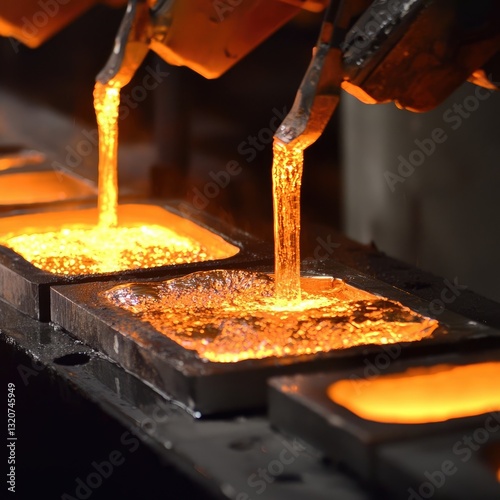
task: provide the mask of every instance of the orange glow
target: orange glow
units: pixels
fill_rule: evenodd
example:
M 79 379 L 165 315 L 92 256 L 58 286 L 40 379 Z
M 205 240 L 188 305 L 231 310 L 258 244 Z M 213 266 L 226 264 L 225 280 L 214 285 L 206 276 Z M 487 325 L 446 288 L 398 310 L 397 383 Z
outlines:
M 160 207 L 148 205 L 122 205 L 118 212 L 123 224 L 118 228 L 104 228 L 96 225 L 98 214 L 95 209 L 87 210 L 43 213 L 0 218 L 0 243 L 12 249 L 38 268 L 58 275 L 79 275 L 115 272 L 131 269 L 147 268 L 191 262 L 199 262 L 230 257 L 238 253 L 239 249 L 216 235 L 192 222 L 168 212 Z
M 28 165 L 37 165 L 45 161 L 46 157 L 41 153 L 37 151 L 23 149 L 10 154 L 0 154 L 0 172 L 6 171 L 12 169 L 19 168 Z
M 84 182 L 63 173 L 54 171 L 40 171 L 36 172 L 14 172 L 0 175 L 0 205 L 32 204 L 37 203 L 45 203 L 58 201 L 84 199 L 95 195 L 94 188 Z
M 25 33 L 26 27 L 24 26 L 21 30 L 21 27 L 14 23 L 0 17 L 0 36 L 6 37 L 10 38 L 11 37 L 15 38 L 21 41 L 26 45 L 33 48 L 37 46 L 37 41 L 31 36 L 27 36 Z
M 276 283 L 275 296 L 278 305 L 286 306 L 292 304 L 299 304 L 301 300 L 300 277 L 300 192 L 303 167 L 303 150 L 299 148 L 290 148 L 278 141 L 274 141 L 274 155 L 272 171 L 273 187 L 274 229 L 275 263 L 275 279 Z
M 120 86 L 110 84 L 104 85 L 97 81 L 94 91 L 94 106 L 96 114 L 99 132 L 99 178 L 98 187 L 99 225 L 103 228 L 113 228 L 118 226 L 118 184 L 117 175 L 118 129 L 118 119 L 120 99 Z
M 339 280 L 328 277 L 316 278 L 302 278 L 302 302 L 288 307 L 276 304 L 274 297 L 274 281 L 269 275 L 236 270 L 219 270 L 196 273 L 158 283 L 136 283 L 121 285 L 104 293 L 105 297 L 113 304 L 128 311 L 186 349 L 193 350 L 203 359 L 223 363 L 262 358 L 307 355 L 366 344 L 389 344 L 414 341 L 430 336 L 438 325 L 437 321 L 422 317 L 400 304 L 352 287 Z
M 446 365 L 412 368 L 401 374 L 385 375 L 370 379 L 342 380 L 331 385 L 327 391 L 330 399 L 364 419 L 385 423 L 414 424 L 445 421 L 449 419 L 467 417 L 500 410 L 500 393 L 498 389 L 498 381 L 500 377 L 500 362 L 489 362 L 460 366 Z
M 377 104 L 377 101 L 368 94 L 362 89 L 346 80 L 344 80 L 341 85 L 341 88 L 356 98 L 360 101 L 366 104 Z
M 487 446 L 487 447 L 482 454 L 482 458 L 486 463 L 489 469 L 493 472 L 495 476 L 497 481 L 500 482 L 500 442 L 496 441 Z
M 0 220 L 0 243 L 13 250 L 40 269 L 58 275 L 80 275 L 108 273 L 134 269 L 147 268 L 228 258 L 238 253 L 239 249 L 215 235 L 191 222 L 156 207 L 142 205 L 118 207 L 117 164 L 118 115 L 121 90 L 116 82 L 105 85 L 97 83 L 94 90 L 94 102 L 99 130 L 99 177 L 98 210 L 71 211 L 4 218 Z M 58 199 L 55 193 L 39 183 L 40 172 L 27 177 L 32 185 L 28 187 L 29 199 L 36 198 L 36 193 L 41 193 L 44 201 L 54 201 Z M 27 188 L 23 183 L 23 191 Z M 61 193 L 56 193 L 63 199 Z

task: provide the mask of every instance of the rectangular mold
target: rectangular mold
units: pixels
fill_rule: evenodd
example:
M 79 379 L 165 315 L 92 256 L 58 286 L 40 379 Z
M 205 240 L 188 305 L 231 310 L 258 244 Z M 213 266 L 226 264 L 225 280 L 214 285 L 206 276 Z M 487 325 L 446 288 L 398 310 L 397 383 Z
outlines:
M 258 263 L 267 263 L 272 261 L 273 255 L 270 246 L 255 240 L 246 233 L 229 227 L 222 222 L 203 215 L 181 212 L 174 207 L 146 203 L 121 205 L 119 209 L 119 216 L 128 223 L 155 223 L 168 228 L 170 223 L 180 224 L 184 235 L 203 239 L 203 243 L 207 246 L 223 244 L 240 252 L 229 258 L 202 262 L 173 265 L 108 273 L 71 276 L 58 275 L 37 268 L 11 249 L 0 245 L 0 297 L 20 311 L 37 320 L 50 321 L 50 287 L 70 284 L 109 281 L 119 281 L 149 278 L 153 276 L 174 276 L 180 273 L 217 267 L 221 268 L 242 267 Z M 33 233 L 48 226 L 54 228 L 73 223 L 83 223 L 91 225 L 97 223 L 97 212 L 95 208 L 71 211 L 70 221 L 66 212 L 62 210 L 49 212 L 31 213 L 0 218 L 0 236 L 12 232 L 20 233 L 26 225 L 26 233 Z M 45 222 L 50 216 L 50 223 Z
M 394 360 L 389 365 L 372 363 L 371 368 L 381 366 L 378 372 L 367 372 L 368 363 L 364 369 L 340 370 L 309 375 L 298 375 L 291 377 L 278 377 L 269 381 L 269 415 L 271 423 L 279 429 L 298 436 L 315 446 L 328 457 L 343 464 L 365 481 L 375 484 L 379 481 L 381 472 L 380 457 L 386 447 L 397 446 L 417 446 L 424 439 L 432 440 L 441 435 L 458 432 L 463 429 L 473 429 L 481 425 L 485 418 L 485 414 L 428 423 L 409 423 L 403 424 L 387 423 L 364 419 L 327 397 L 327 390 L 330 385 L 341 380 L 360 380 L 374 378 L 380 375 L 399 373 L 409 368 L 420 367 L 429 367 L 442 364 L 457 365 L 466 365 L 486 361 L 500 361 L 500 351 L 471 353 L 466 347 L 463 354 L 453 353 L 409 360 Z M 382 482 L 387 486 L 390 481 L 390 473 Z
M 67 205 L 94 200 L 97 196 L 97 189 L 90 181 L 66 172 L 53 170 L 19 168 L 0 173 L 0 214 L 10 212 L 14 210 L 38 209 L 48 206 Z
M 78 286 L 55 287 L 52 291 L 52 320 L 67 330 L 70 334 L 109 356 L 123 367 L 165 394 L 181 402 L 192 410 L 205 414 L 210 414 L 266 407 L 266 382 L 271 376 L 325 370 L 333 367 L 359 366 L 359 358 L 363 356 L 374 356 L 385 352 L 385 346 L 371 344 L 304 355 L 251 359 L 230 363 L 211 362 L 200 358 L 195 351 L 186 349 L 130 313 L 112 305 L 102 294 L 113 287 L 115 283 L 95 283 Z M 412 343 L 400 343 L 402 357 L 419 353 L 448 348 L 467 339 L 474 342 L 490 335 L 498 336 L 498 332 L 482 325 L 472 323 L 453 313 L 443 312 L 439 318 L 446 326 L 439 327 L 430 338 Z M 426 308 L 426 302 L 332 262 L 328 276 L 333 276 L 364 290 L 373 291 L 398 301 L 414 310 Z M 253 267 L 257 272 L 269 272 L 270 268 Z

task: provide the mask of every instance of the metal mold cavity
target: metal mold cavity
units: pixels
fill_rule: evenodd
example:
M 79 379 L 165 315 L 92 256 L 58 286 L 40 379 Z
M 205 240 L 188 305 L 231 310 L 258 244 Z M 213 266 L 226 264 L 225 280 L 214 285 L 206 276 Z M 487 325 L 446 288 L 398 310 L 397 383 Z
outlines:
M 154 387 L 160 392 L 203 414 L 211 414 L 266 407 L 266 382 L 269 377 L 282 374 L 301 373 L 353 366 L 359 367 L 361 356 L 387 357 L 390 352 L 397 352 L 396 359 L 442 350 L 467 340 L 474 342 L 497 335 L 496 331 L 469 321 L 455 314 L 444 311 L 439 318 L 439 325 L 428 335 L 412 338 L 413 342 L 401 337 L 391 344 L 379 333 L 375 341 L 364 338 L 349 345 L 325 345 L 322 352 L 316 349 L 276 350 L 262 350 L 262 356 L 248 355 L 252 351 L 245 342 L 257 334 L 252 329 L 250 319 L 238 323 L 237 348 L 245 344 L 244 356 L 221 347 L 220 351 L 202 353 L 203 346 L 207 347 L 221 332 L 211 326 L 194 339 L 188 321 L 180 314 L 177 318 L 174 311 L 171 320 L 179 324 L 176 332 L 163 333 L 153 326 L 155 315 L 161 320 L 162 314 L 160 310 L 152 312 L 151 322 L 145 321 L 131 311 L 114 305 L 109 299 L 110 295 L 119 301 L 131 299 L 135 307 L 142 301 L 152 300 L 157 304 L 163 287 L 169 287 L 168 282 L 153 280 L 133 284 L 99 283 L 53 288 L 52 293 L 52 320 L 80 340 L 109 356 L 126 369 Z M 407 308 L 418 313 L 428 310 L 429 304 L 406 293 L 331 262 L 328 274 L 344 284 L 357 288 L 359 297 L 368 292 L 382 302 L 383 298 L 397 301 Z M 182 278 L 173 281 L 189 289 L 191 277 L 182 273 Z M 269 273 L 270 268 L 255 266 L 235 274 L 250 271 Z M 202 312 L 194 308 L 191 312 L 191 323 L 201 318 Z M 220 324 L 234 323 L 235 315 L 230 311 Z M 181 294 L 174 297 L 181 302 L 187 299 Z M 316 278 L 312 281 L 324 284 L 325 280 Z M 207 305 L 198 296 L 198 304 Z
M 119 281 L 159 276 L 172 276 L 179 273 L 212 268 L 243 266 L 258 262 L 266 263 L 272 261 L 272 253 L 266 245 L 253 239 L 246 234 L 210 217 L 183 213 L 175 208 L 149 204 L 126 204 L 119 207 L 120 225 L 140 233 L 145 226 L 157 227 L 169 231 L 171 227 L 179 234 L 180 242 L 180 259 L 151 261 L 151 253 L 144 246 L 140 235 L 138 243 L 142 246 L 135 253 L 117 237 L 116 245 L 123 245 L 119 255 L 113 255 L 114 248 L 112 243 L 108 251 L 100 250 L 101 262 L 94 259 L 93 251 L 89 251 L 90 241 L 94 241 L 97 249 L 109 246 L 111 238 L 96 231 L 92 238 L 86 239 L 96 226 L 97 209 L 86 209 L 30 213 L 0 218 L 0 284 L 0 298 L 37 320 L 50 321 L 50 286 L 110 280 Z M 199 251 L 194 260 L 183 249 L 184 241 L 191 242 Z M 79 241 L 64 240 L 73 231 L 85 233 Z M 149 245 L 154 249 L 158 247 L 158 241 L 153 238 Z M 167 252 L 153 252 L 162 260 Z M 105 267 L 107 258 L 112 267 Z M 47 236 L 55 236 L 52 240 L 46 241 Z M 120 267 L 115 268 L 117 261 Z
M 367 372 L 359 369 L 348 371 L 339 370 L 326 373 L 277 378 L 270 381 L 269 404 L 270 421 L 278 428 L 297 435 L 316 446 L 327 456 L 342 463 L 364 480 L 374 483 L 381 482 L 390 490 L 390 474 L 380 466 L 380 458 L 389 447 L 401 448 L 408 447 L 417 449 L 426 439 L 431 442 L 441 436 L 479 429 L 488 418 L 495 424 L 496 434 L 487 438 L 500 439 L 500 401 L 497 391 L 490 391 L 495 404 L 478 405 L 485 395 L 483 373 L 493 366 L 496 370 L 500 364 L 500 350 L 488 352 L 426 356 L 409 361 L 395 360 L 382 370 Z M 396 392 L 399 379 L 414 376 L 419 384 L 425 376 L 426 389 L 417 389 L 407 382 L 407 393 L 398 398 L 385 386 L 385 395 L 378 394 L 378 404 L 382 412 L 389 413 L 383 419 L 362 413 L 351 401 L 372 397 L 374 384 L 392 383 Z M 405 410 L 404 398 L 413 397 L 420 405 L 412 410 L 415 415 L 407 415 L 398 423 L 398 414 Z M 341 395 L 332 395 L 332 387 L 341 388 L 345 384 L 350 385 L 350 402 L 346 404 L 346 399 Z M 455 383 L 459 383 L 463 389 L 465 401 L 449 401 L 457 394 Z M 467 371 L 468 388 L 460 378 Z M 403 460 L 393 459 L 393 466 L 400 466 Z M 467 465 L 462 465 L 461 473 L 467 477 Z M 462 496 L 446 496 L 442 498 L 468 498 Z M 407 485 L 418 485 L 418 481 L 412 480 Z M 441 454 L 452 450 L 442 447 Z M 425 452 L 420 450 L 420 457 L 425 456 Z M 444 383 L 448 377 L 449 389 Z M 454 462 L 460 462 L 457 454 Z

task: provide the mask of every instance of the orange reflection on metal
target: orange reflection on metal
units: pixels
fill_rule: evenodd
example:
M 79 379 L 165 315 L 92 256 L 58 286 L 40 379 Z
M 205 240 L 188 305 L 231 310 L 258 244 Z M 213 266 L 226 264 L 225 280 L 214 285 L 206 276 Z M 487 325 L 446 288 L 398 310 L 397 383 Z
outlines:
M 37 165 L 41 163 L 46 159 L 45 155 L 37 151 L 25 149 L 14 152 L 10 154 L 0 154 L 0 172 L 22 167 L 28 165 Z
M 98 187 L 99 225 L 104 228 L 112 228 L 118 226 L 118 182 L 117 178 L 118 126 L 118 119 L 120 99 L 120 86 L 109 84 L 105 85 L 97 82 L 94 89 L 94 106 L 97 119 L 99 134 L 99 178 Z
M 376 104 L 379 102 L 374 99 L 362 89 L 346 80 L 341 83 L 342 89 L 350 94 L 355 97 L 362 102 L 366 104 Z
M 275 295 L 276 303 L 285 307 L 294 304 L 300 304 L 301 299 L 300 276 L 300 192 L 303 167 L 303 150 L 299 148 L 290 148 L 279 141 L 274 142 L 272 175 L 273 185 L 274 229 L 275 263 L 275 280 L 276 284 Z
M 146 205 L 123 205 L 118 208 L 122 226 L 114 228 L 96 226 L 97 210 L 89 210 L 43 213 L 0 218 L 0 244 L 10 248 L 40 269 L 59 275 L 77 275 L 107 273 L 135 269 L 227 258 L 238 253 L 239 249 L 216 235 L 192 222 L 156 206 Z
M 411 368 L 403 373 L 386 375 L 370 379 L 343 380 L 336 382 L 329 387 L 327 392 L 330 399 L 364 419 L 385 423 L 416 424 L 445 421 L 449 419 L 467 417 L 500 410 L 500 393 L 498 389 L 498 381 L 500 377 L 500 362 L 487 362 L 467 365 L 439 365 L 432 367 Z
M 95 195 L 95 190 L 91 185 L 63 173 L 54 171 L 40 171 L 36 172 L 13 172 L 0 175 L 0 206 L 45 203 L 67 200 L 75 200 L 88 198 Z
M 116 306 L 126 310 L 185 348 L 196 351 L 200 357 L 214 362 L 229 363 L 250 359 L 306 355 L 368 344 L 388 344 L 420 340 L 431 335 L 438 325 L 436 321 L 421 316 L 400 304 L 352 287 L 339 280 L 328 278 L 302 278 L 303 301 L 297 306 L 285 307 L 276 304 L 274 297 L 274 281 L 269 275 L 235 270 L 218 270 L 197 273 L 159 283 L 142 283 L 121 285 L 106 292 L 105 296 Z

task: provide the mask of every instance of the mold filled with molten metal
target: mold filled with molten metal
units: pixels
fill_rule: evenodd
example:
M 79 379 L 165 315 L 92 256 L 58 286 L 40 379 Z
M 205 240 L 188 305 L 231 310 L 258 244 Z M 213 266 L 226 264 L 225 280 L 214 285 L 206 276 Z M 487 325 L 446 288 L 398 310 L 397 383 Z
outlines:
M 0 218 L 0 244 L 12 249 L 36 267 L 53 274 L 70 276 L 116 272 L 120 271 L 228 258 L 238 253 L 239 248 L 227 242 L 221 237 L 187 219 L 172 213 L 159 206 L 133 204 L 119 206 L 117 213 L 120 221 L 120 226 L 116 228 L 103 227 L 97 224 L 98 212 L 94 209 L 42 213 Z
M 439 365 L 431 367 L 411 368 L 401 374 L 388 374 L 371 379 L 343 380 L 334 383 L 326 390 L 330 399 L 362 418 L 378 422 L 405 424 L 418 424 L 443 421 L 454 418 L 462 418 L 500 410 L 500 393 L 498 389 L 498 381 L 500 377 L 500 362 L 486 362 L 467 365 Z
M 0 244 L 13 250 L 39 269 L 58 275 L 78 275 L 99 274 L 228 258 L 238 253 L 239 249 L 197 225 L 157 207 L 142 205 L 119 207 L 118 202 L 117 160 L 120 87 L 114 84 L 104 85 L 98 82 L 94 91 L 94 103 L 99 131 L 99 182 L 97 211 L 70 211 L 12 218 L 0 224 Z M 132 213 L 135 207 L 138 217 Z
M 124 309 L 186 349 L 193 350 L 202 358 L 213 362 L 228 363 L 251 359 L 305 355 L 368 344 L 384 344 L 417 341 L 430 336 L 439 324 L 435 321 L 421 316 L 398 303 L 352 287 L 341 281 L 327 277 L 315 278 L 302 278 L 302 298 L 300 303 L 285 307 L 274 299 L 274 279 L 268 275 L 244 271 L 228 270 L 200 272 L 158 283 L 120 285 L 105 292 L 105 296 L 114 306 Z

